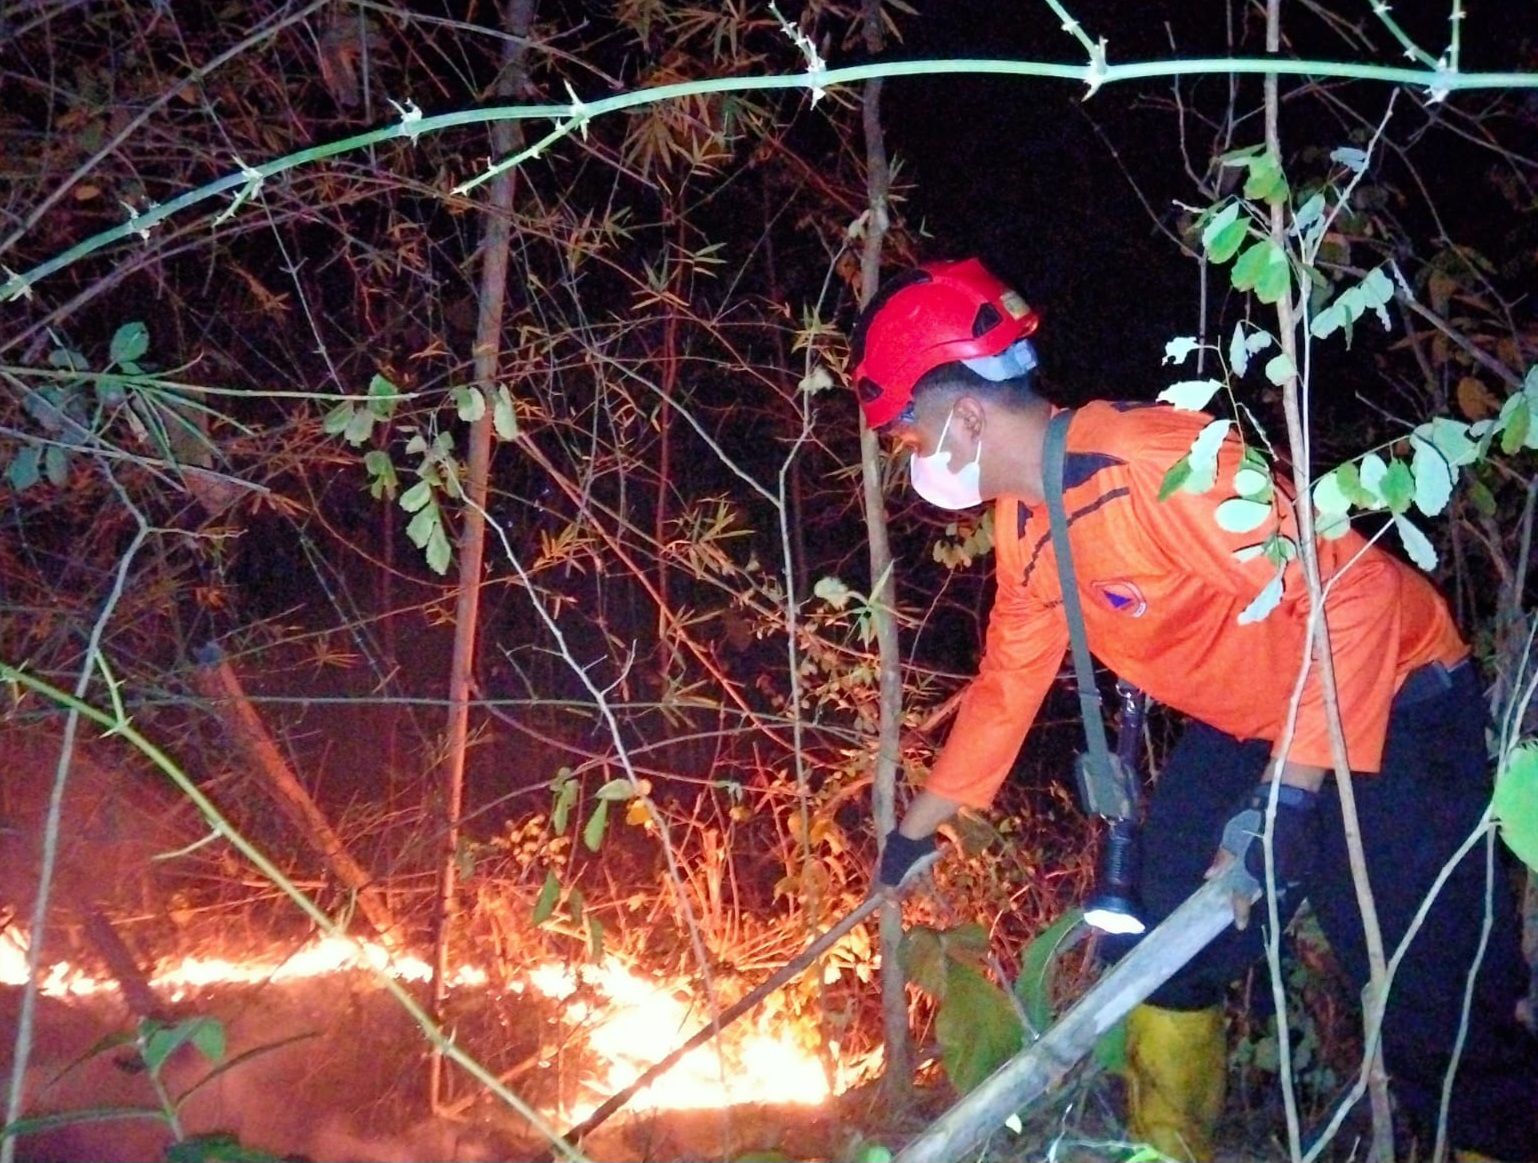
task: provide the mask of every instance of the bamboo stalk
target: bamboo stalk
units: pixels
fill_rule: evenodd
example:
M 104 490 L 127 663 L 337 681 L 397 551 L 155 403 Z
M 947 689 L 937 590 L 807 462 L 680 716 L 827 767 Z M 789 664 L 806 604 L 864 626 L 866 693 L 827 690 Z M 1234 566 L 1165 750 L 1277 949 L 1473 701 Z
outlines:
M 965 1157 L 1029 1102 L 1055 1088 L 1102 1036 L 1233 922 L 1233 892 L 1251 878 L 1241 868 L 1233 866 L 1205 884 L 1109 971 L 1036 1042 L 1006 1063 L 899 1152 L 893 1163 L 940 1163 Z

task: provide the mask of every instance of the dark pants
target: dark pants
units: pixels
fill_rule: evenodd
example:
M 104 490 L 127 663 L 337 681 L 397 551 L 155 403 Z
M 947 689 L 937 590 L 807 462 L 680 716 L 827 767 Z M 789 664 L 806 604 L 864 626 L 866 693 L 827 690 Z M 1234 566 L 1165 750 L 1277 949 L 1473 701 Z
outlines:
M 1371 885 L 1387 954 L 1391 956 L 1441 868 L 1478 823 L 1489 801 L 1490 783 L 1484 729 L 1487 714 L 1471 665 L 1420 672 L 1394 705 L 1381 774 L 1358 776 L 1353 783 Z M 1422 1136 L 1433 1133 L 1445 1073 L 1459 1025 L 1469 969 L 1477 954 L 1487 897 L 1486 848 L 1481 842 L 1461 861 L 1423 923 L 1393 979 L 1384 1030 L 1384 1057 L 1398 1107 Z M 1515 1022 L 1515 1006 L 1528 984 L 1510 886 L 1498 862 L 1493 897 L 1495 922 L 1481 967 L 1450 1113 L 1450 1139 L 1455 1145 L 1505 1159 L 1538 1160 L 1538 1043 Z M 1244 742 L 1195 722 L 1184 733 L 1157 783 L 1142 836 L 1141 894 L 1149 921 L 1160 922 L 1196 888 L 1217 849 L 1223 825 L 1244 792 L 1260 777 L 1269 757 L 1269 743 Z M 1306 891 L 1333 950 L 1358 990 L 1368 982 L 1368 963 L 1335 784 L 1328 780 L 1319 811 L 1320 861 Z M 1265 901 L 1258 902 L 1247 931 L 1228 930 L 1149 999 L 1153 1004 L 1173 1009 L 1203 1009 L 1222 1002 L 1228 985 L 1263 956 Z

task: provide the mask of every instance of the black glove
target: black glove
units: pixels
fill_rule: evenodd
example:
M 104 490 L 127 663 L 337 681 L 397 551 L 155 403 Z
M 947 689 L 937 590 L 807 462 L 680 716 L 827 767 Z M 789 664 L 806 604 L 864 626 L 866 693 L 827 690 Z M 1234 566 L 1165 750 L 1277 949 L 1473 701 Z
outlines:
M 1317 838 L 1314 825 L 1319 797 L 1317 792 L 1285 784 L 1279 788 L 1272 844 L 1276 883 L 1283 896 L 1307 881 L 1313 872 L 1317 856 Z M 1222 846 L 1236 857 L 1264 888 L 1266 882 L 1264 845 L 1261 840 L 1271 788 L 1270 783 L 1262 781 L 1244 795 L 1224 829 Z
M 877 886 L 882 887 L 899 887 L 917 861 L 937 850 L 933 834 L 920 839 L 910 839 L 895 829 L 885 835 L 877 877 Z

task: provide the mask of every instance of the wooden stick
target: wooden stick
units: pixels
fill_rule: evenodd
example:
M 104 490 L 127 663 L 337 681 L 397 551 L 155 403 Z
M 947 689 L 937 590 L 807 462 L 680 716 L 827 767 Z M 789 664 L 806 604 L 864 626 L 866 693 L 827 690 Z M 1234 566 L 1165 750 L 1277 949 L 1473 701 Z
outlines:
M 211 644 L 201 649 L 193 676 L 194 684 L 229 731 L 231 738 L 280 808 L 284 811 L 308 844 L 321 856 L 337 879 L 355 895 L 360 910 L 388 949 L 397 950 L 399 942 L 393 917 L 379 889 L 349 851 L 286 761 L 245 692 L 240 680 L 217 646 Z
M 808 945 L 803 952 L 738 1001 L 721 1012 L 718 1017 L 640 1075 L 634 1083 L 605 1100 L 590 1116 L 563 1136 L 567 1142 L 574 1145 L 604 1122 L 637 1092 L 671 1067 L 688 1052 L 715 1037 L 730 1024 L 754 1008 L 767 997 L 801 974 L 829 949 L 874 912 L 885 901 L 885 895 L 878 893 L 869 897 Z
M 1055 1088 L 1105 1033 L 1228 927 L 1233 921 L 1232 894 L 1254 883 L 1240 867 L 1233 866 L 1205 884 L 1109 971 L 1035 1043 L 1007 1062 L 898 1153 L 893 1163 L 937 1163 L 964 1158 L 1030 1101 Z

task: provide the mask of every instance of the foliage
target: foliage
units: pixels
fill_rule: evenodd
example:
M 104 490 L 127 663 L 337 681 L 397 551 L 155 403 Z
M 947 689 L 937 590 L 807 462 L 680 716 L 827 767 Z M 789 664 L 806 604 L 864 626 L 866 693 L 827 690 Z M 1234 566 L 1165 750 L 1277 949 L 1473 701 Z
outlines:
M 223 1133 L 187 1135 L 181 1127 L 181 1110 L 198 1090 L 258 1055 L 306 1037 L 302 1035 L 260 1047 L 231 1059 L 226 1057 L 224 1026 L 216 1018 L 192 1017 L 174 1023 L 143 1017 L 135 1031 L 108 1036 L 63 1070 L 60 1077 L 90 1061 L 126 1049 L 132 1050 L 130 1059 L 115 1059 L 119 1068 L 142 1070 L 154 1091 L 157 1105 L 113 1108 L 93 1108 L 21 1119 L 2 1128 L 7 1136 L 21 1137 L 61 1127 L 97 1122 L 147 1118 L 163 1122 L 173 1136 L 161 1156 L 169 1163 L 276 1163 L 278 1156 L 245 1147 L 235 1136 Z M 174 1055 L 184 1046 L 190 1046 L 212 1067 L 180 1093 L 172 1094 L 166 1086 L 165 1072 Z
M 904 971 L 913 982 L 935 998 L 937 1009 L 935 1032 L 942 1053 L 946 1074 L 958 1092 L 965 1094 L 1021 1049 L 1024 1030 L 1006 991 L 987 977 L 988 936 L 980 926 L 967 924 L 945 932 L 918 926 L 905 933 L 900 950 Z

